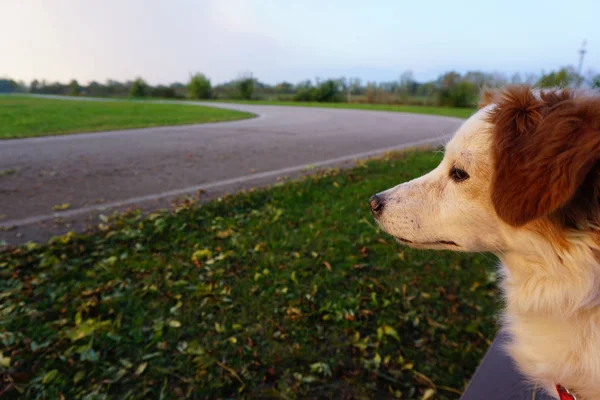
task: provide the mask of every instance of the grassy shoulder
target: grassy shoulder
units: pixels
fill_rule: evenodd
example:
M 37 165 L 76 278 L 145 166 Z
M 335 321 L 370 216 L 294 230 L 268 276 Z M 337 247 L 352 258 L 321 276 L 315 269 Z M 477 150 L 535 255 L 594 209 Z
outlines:
M 177 104 L 161 104 L 125 101 L 74 101 L 28 97 L 6 96 L 0 96 L 0 139 L 19 138 L 86 132 L 186 124 L 214 122 L 235 120 L 254 117 L 252 114 L 209 107 Z
M 0 252 L 0 374 L 5 398 L 104 398 L 143 399 L 176 398 L 347 398 L 458 399 L 495 333 L 496 289 L 491 256 L 419 251 L 401 247 L 374 226 L 366 202 L 371 194 L 429 171 L 442 157 L 430 151 L 389 155 L 386 159 L 367 162 L 351 170 L 325 172 L 265 190 L 250 191 L 203 205 L 183 204 L 172 213 L 156 213 L 142 220 L 135 212 L 122 216 L 92 235 L 65 235 L 42 245 L 27 245 Z
M 315 107 L 326 108 L 357 109 L 365 110 L 403 112 L 408 113 L 445 116 L 461 118 L 467 118 L 475 112 L 475 109 L 467 108 L 453 108 L 447 107 L 425 106 L 402 105 L 386 104 L 350 103 L 335 103 L 313 102 L 277 101 L 254 101 L 232 100 L 225 100 L 224 102 L 243 104 L 270 105 L 285 106 Z

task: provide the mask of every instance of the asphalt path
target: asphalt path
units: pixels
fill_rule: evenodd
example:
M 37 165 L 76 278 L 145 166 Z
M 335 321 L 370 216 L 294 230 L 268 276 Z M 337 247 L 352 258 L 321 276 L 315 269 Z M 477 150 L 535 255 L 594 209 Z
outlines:
M 312 167 L 352 166 L 355 160 L 369 157 L 392 150 L 428 144 L 442 144 L 463 122 L 457 118 L 391 112 L 320 108 L 203 103 L 194 102 L 189 104 L 227 108 L 254 113 L 256 118 L 240 121 L 113 131 L 0 141 L 0 240 L 10 243 L 45 240 L 51 236 L 73 230 L 81 231 L 97 225 L 97 216 L 132 207 L 139 207 L 146 211 L 167 207 L 176 198 L 200 193 L 201 199 L 206 200 L 242 189 L 269 184 L 285 177 L 293 177 L 310 172 Z M 62 204 L 68 204 L 68 209 L 60 211 L 52 210 Z

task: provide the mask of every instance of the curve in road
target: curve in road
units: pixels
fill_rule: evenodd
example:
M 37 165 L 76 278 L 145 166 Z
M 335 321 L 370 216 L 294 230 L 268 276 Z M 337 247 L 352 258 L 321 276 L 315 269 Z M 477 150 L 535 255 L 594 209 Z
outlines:
M 201 190 L 209 192 L 202 197 L 209 198 L 246 187 L 273 182 L 277 177 L 298 175 L 309 166 L 335 166 L 395 149 L 429 143 L 440 144 L 462 123 L 461 119 L 446 117 L 377 111 L 189 102 L 189 104 L 227 108 L 254 113 L 258 118 L 231 122 L 162 127 L 0 141 L 0 171 L 13 170 L 14 174 L 0 176 L 0 238 L 10 243 L 45 239 L 54 234 L 84 229 L 98 213 L 133 205 L 149 210 L 165 206 L 175 197 Z M 52 206 L 69 203 L 69 210 L 55 212 Z

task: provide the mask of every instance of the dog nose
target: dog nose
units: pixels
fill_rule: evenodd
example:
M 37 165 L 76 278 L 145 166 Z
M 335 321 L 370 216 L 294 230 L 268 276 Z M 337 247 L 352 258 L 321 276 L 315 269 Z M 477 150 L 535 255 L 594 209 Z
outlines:
M 375 217 L 379 216 L 381 213 L 384 207 L 385 203 L 381 196 L 378 195 L 378 194 L 374 194 L 369 200 L 369 204 L 372 212 Z

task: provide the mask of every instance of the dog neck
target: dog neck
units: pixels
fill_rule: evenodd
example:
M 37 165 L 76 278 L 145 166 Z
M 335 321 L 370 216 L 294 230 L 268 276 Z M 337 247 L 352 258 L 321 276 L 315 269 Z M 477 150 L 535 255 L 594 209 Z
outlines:
M 508 307 L 520 313 L 532 313 L 563 318 L 573 317 L 577 314 L 595 309 L 600 305 L 600 247 L 591 233 L 573 232 L 566 234 L 564 241 L 553 240 L 546 235 L 529 232 L 518 232 L 512 234 L 510 250 L 497 255 L 503 264 L 502 272 L 504 280 L 503 288 Z

